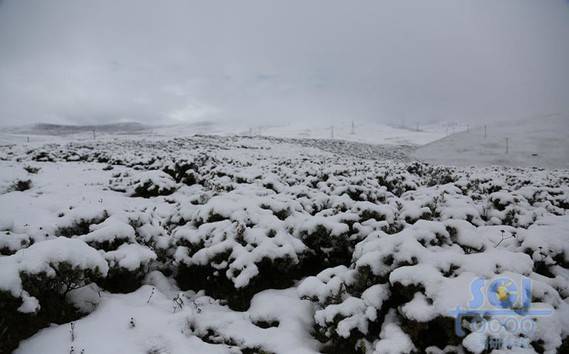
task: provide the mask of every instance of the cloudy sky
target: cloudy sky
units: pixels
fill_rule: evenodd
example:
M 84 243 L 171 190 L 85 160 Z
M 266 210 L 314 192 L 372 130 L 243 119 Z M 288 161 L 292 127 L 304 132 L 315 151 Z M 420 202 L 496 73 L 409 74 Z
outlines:
M 481 120 L 528 117 L 569 111 L 569 2 L 562 0 L 363 0 L 359 1 L 319 0 L 162 1 L 134 0 L 0 0 L 0 125 L 10 125 L 43 122 L 79 124 L 136 121 L 155 124 L 193 122 L 208 120 L 257 122 L 271 124 L 282 122 L 316 120 L 371 120 L 384 121 Z

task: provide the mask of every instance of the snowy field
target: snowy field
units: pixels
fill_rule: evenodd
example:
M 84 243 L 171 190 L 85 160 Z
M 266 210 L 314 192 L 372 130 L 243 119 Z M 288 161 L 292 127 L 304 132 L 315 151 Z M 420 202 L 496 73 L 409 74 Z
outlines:
M 0 156 L 0 352 L 60 354 L 157 353 L 565 353 L 569 352 L 569 170 L 500 167 L 454 168 L 409 161 L 404 148 L 322 140 L 257 137 L 196 136 L 189 138 L 168 138 L 151 136 L 101 138 L 94 141 L 47 136 L 27 143 L 12 135 L 3 135 Z

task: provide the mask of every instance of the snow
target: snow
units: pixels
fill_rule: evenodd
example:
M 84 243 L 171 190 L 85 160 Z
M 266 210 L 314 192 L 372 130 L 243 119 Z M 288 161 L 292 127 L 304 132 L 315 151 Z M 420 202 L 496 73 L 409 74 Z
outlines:
M 414 152 L 413 156 L 425 161 L 466 166 L 474 165 L 478 166 L 493 165 L 518 166 L 535 166 L 553 168 L 569 168 L 569 145 L 567 141 L 567 131 L 569 127 L 569 116 L 564 114 L 534 119 L 488 124 L 486 128 L 486 136 L 484 136 L 484 126 L 473 127 L 471 130 L 454 134 L 423 146 Z M 508 151 L 506 154 L 506 139 L 508 139 Z
M 92 225 L 90 227 L 90 232 L 85 235 L 79 236 L 79 238 L 87 243 L 93 243 L 97 244 L 107 242 L 113 242 L 117 240 L 123 242 L 134 241 L 135 237 L 135 230 L 122 218 L 113 215 L 101 223 Z
M 100 304 L 94 312 L 80 320 L 74 322 L 75 339 L 71 341 L 69 324 L 55 326 L 42 330 L 39 334 L 23 343 L 15 353 L 21 354 L 42 352 L 46 354 L 68 352 L 71 345 L 76 352 L 95 352 L 100 354 L 121 352 L 126 353 L 154 352 L 165 353 L 236 353 L 236 346 L 229 343 L 248 343 L 253 347 L 265 348 L 280 353 L 317 353 L 318 344 L 308 334 L 310 323 L 308 302 L 297 299 L 293 290 L 271 290 L 257 294 L 252 302 L 250 310 L 242 313 L 232 311 L 209 298 L 198 294 L 180 293 L 185 300 L 185 304 L 180 310 L 172 311 L 172 299 L 160 290 L 155 289 L 150 301 L 148 299 L 153 290 L 152 286 L 146 285 L 132 293 L 123 295 L 105 294 Z M 209 343 L 199 338 L 208 329 L 216 333 L 221 344 Z M 258 327 L 254 323 L 262 319 L 275 319 L 280 323 L 277 327 L 264 328 Z M 129 324 L 133 318 L 134 328 Z M 207 341 L 215 341 L 213 337 Z
M 116 250 L 105 253 L 105 258 L 111 266 L 116 266 L 133 271 L 149 263 L 157 258 L 156 253 L 148 248 L 137 244 L 123 244 Z
M 13 256 L 19 266 L 19 270 L 28 273 L 45 273 L 49 276 L 55 276 L 55 271 L 51 266 L 65 262 L 82 269 L 96 269 L 104 276 L 108 270 L 108 265 L 100 254 L 94 249 L 90 247 L 83 241 L 76 239 L 70 239 L 63 237 L 59 237 L 51 240 L 38 243 L 20 251 Z
M 520 239 L 523 240 L 521 246 L 524 249 L 536 250 L 530 255 L 534 261 L 544 261 L 550 264 L 555 263 L 553 258 L 560 256 L 565 262 L 569 262 L 569 218 L 558 216 L 548 216 L 543 218 L 525 230 L 520 230 Z
M 71 265 L 74 269 L 95 271 L 104 276 L 108 273 L 108 265 L 102 255 L 82 241 L 60 237 L 51 240 L 38 243 L 19 251 L 13 255 L 6 257 L 0 257 L 0 290 L 8 292 L 17 298 L 21 298 L 23 302 L 18 311 L 25 313 L 34 312 L 39 309 L 39 303 L 37 299 L 29 295 L 23 287 L 20 274 L 24 273 L 30 275 L 41 273 L 51 278 L 58 276 L 58 266 L 63 263 Z
M 486 348 L 487 335 L 478 332 L 474 332 L 466 336 L 462 343 L 463 343 L 464 347 L 473 353 L 479 354 L 483 352 Z
M 258 127 L 252 129 L 252 133 L 264 136 L 305 139 L 328 139 L 332 137 L 336 139 L 372 144 L 416 145 L 422 145 L 440 138 L 444 136 L 445 132 L 441 127 L 434 125 L 423 126 L 420 130 L 409 128 L 391 126 L 374 122 L 354 122 L 354 127 L 353 132 L 351 122 L 342 122 L 338 124 L 334 124 L 333 133 L 331 126 L 324 126 L 320 124 L 299 123 L 282 125 Z
M 383 354 L 410 353 L 415 350 L 415 347 L 408 336 L 401 330 L 393 316 L 393 312 L 390 312 L 387 316 L 380 332 L 380 339 L 376 343 L 372 353 Z
M 343 319 L 338 322 L 336 331 L 340 336 L 345 338 L 349 337 L 350 333 L 354 328 L 367 335 L 367 326 L 369 320 L 374 320 L 376 316 L 375 311 L 367 311 L 367 306 L 361 299 L 353 297 L 349 297 L 339 304 L 334 304 L 327 307 L 326 309 L 317 311 L 315 315 L 315 322 L 321 326 L 325 326 L 329 323 L 333 323 L 339 315 Z
M 339 141 L 240 136 L 154 137 L 141 136 L 78 142 L 71 137 L 50 137 L 50 146 L 39 142 L 1 147 L 0 186 L 10 186 L 18 179 L 32 179 L 31 189 L 20 191 L 3 188 L 0 192 L 0 301 L 16 299 L 7 308 L 14 321 L 41 313 L 46 303 L 41 292 L 22 282 L 23 271 L 35 277 L 42 272 L 56 281 L 57 266 L 67 262 L 84 275 L 97 268 L 101 277 L 88 277 L 62 299 L 82 311 L 73 322 L 75 337 L 70 339 L 71 323 L 42 324 L 35 335 L 22 339 L 16 353 L 52 352 L 97 353 L 232 353 L 248 350 L 281 353 L 318 353 L 335 348 L 349 352 L 356 346 L 375 353 L 445 352 L 430 331 L 447 336 L 455 351 L 483 352 L 481 341 L 493 333 L 475 334 L 473 318 L 464 318 L 461 324 L 467 336 L 460 337 L 436 321 L 454 321 L 453 308 L 466 308 L 472 297 L 471 283 L 479 278 L 489 282 L 504 276 L 517 283 L 530 278 L 533 307 L 551 310 L 551 315 L 535 319 L 537 330 L 525 337 L 553 354 L 569 335 L 569 243 L 569 174 L 567 170 L 495 167 L 449 167 L 407 161 L 393 150 Z M 486 318 L 501 322 L 499 335 L 516 341 L 523 337 L 521 332 L 505 328 L 504 320 L 490 314 Z M 125 284 L 131 277 L 135 286 L 124 291 Z M 117 272 L 127 278 L 112 279 Z M 486 300 L 482 310 L 492 309 Z M 112 281 L 118 293 L 106 283 Z

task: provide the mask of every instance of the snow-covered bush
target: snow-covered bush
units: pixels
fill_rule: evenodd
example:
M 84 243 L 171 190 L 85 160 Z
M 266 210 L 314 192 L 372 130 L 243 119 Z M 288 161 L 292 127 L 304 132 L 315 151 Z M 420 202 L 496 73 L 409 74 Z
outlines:
M 169 175 L 178 183 L 182 183 L 189 186 L 198 183 L 203 182 L 202 179 L 207 172 L 207 169 L 204 169 L 206 164 L 213 162 L 211 156 L 205 154 L 201 154 L 191 159 L 183 158 L 177 158 L 171 163 L 164 166 L 163 171 Z
M 32 181 L 29 179 L 19 179 L 15 181 L 14 181 L 10 187 L 9 186 L 9 191 L 13 191 L 22 192 L 28 190 L 32 187 Z
M 156 254 L 148 247 L 137 244 L 123 244 L 115 250 L 106 252 L 104 256 L 109 265 L 108 275 L 99 281 L 99 285 L 108 291 L 125 293 L 134 291 L 140 287 L 144 278 L 150 270 L 151 263 L 157 258 Z
M 378 173 L 377 180 L 380 185 L 386 187 L 388 191 L 398 196 L 402 194 L 407 191 L 416 190 L 418 186 L 418 180 L 417 176 L 411 174 L 405 171 L 393 171 L 385 169 L 381 169 Z
M 233 308 L 247 308 L 250 299 L 255 293 L 268 288 L 284 288 L 290 286 L 299 262 L 299 254 L 305 251 L 305 246 L 297 239 L 278 226 L 279 220 L 268 210 L 259 208 L 246 215 L 233 214 L 233 218 L 205 223 L 197 227 L 190 225 L 179 227 L 173 236 L 177 239 L 178 247 L 174 258 L 178 265 L 177 272 L 177 281 L 183 288 L 204 289 L 215 297 L 226 299 Z M 204 215 L 221 215 L 208 212 Z
M 26 234 L 22 234 L 16 233 L 11 230 L 4 230 L 0 232 L 0 255 L 7 256 L 15 253 L 19 250 L 27 247 L 33 243 L 33 239 Z
M 397 324 L 396 332 L 407 338 L 405 348 L 421 351 L 436 347 L 442 350 L 448 345 L 467 348 L 468 340 L 457 335 L 451 310 L 458 306 L 465 307 L 470 299 L 470 284 L 477 276 L 492 280 L 506 275 L 510 280 L 520 276 L 531 277 L 536 288 L 548 287 L 547 293 L 552 299 L 535 298 L 534 302 L 556 303 L 559 313 L 543 320 L 543 325 L 548 327 L 563 321 L 559 316 L 569 309 L 560 299 L 567 294 L 565 289 L 543 284 L 543 278 L 533 276 L 540 266 L 520 251 L 525 246 L 527 251 L 533 249 L 535 240 L 549 232 L 559 235 L 538 248 L 542 253 L 533 253 L 534 257 L 541 260 L 545 253 L 564 261 L 562 241 L 568 234 L 565 229 L 551 230 L 539 230 L 545 226 L 534 225 L 519 237 L 523 239 L 521 247 L 517 242 L 500 244 L 500 230 L 492 227 L 476 227 L 465 221 L 449 221 L 445 223 L 428 221 L 419 221 L 397 234 L 389 235 L 377 230 L 355 246 L 353 264 L 349 267 L 338 267 L 324 270 L 316 277 L 308 277 L 298 288 L 299 296 L 313 300 L 318 308 L 315 314 L 315 329 L 331 353 L 340 348 L 339 352 L 375 350 L 381 352 L 387 343 L 381 344 L 387 320 L 384 316 L 388 315 L 391 321 Z M 531 341 L 545 343 L 551 347 L 557 346 L 566 335 L 562 330 L 555 339 L 544 332 L 533 333 Z M 464 330 L 469 332 L 476 318 L 463 319 Z M 381 300 L 374 308 L 370 311 L 370 299 Z M 557 275 L 559 267 L 554 263 L 550 263 Z M 518 338 L 520 334 L 510 333 Z
M 309 251 L 306 261 L 311 264 L 307 266 L 312 270 L 349 263 L 352 257 L 353 245 L 349 238 L 350 227 L 341 220 L 342 215 L 337 215 L 329 217 L 313 216 L 308 215 L 302 218 L 289 219 L 289 223 L 297 225 L 294 229 L 297 236 L 307 247 Z
M 82 241 L 61 237 L 35 244 L 8 257 L 0 258 L 0 309 L 3 316 L 0 324 L 3 335 L 1 350 L 13 348 L 19 340 L 32 334 L 39 329 L 51 323 L 64 323 L 78 318 L 80 313 L 66 298 L 70 292 L 95 281 L 107 274 L 108 266 L 103 256 Z
M 128 217 L 125 215 L 112 215 L 99 224 L 91 224 L 89 227 L 89 232 L 78 237 L 80 239 L 97 249 L 101 249 L 107 251 L 115 250 L 122 244 L 134 242 L 136 234 L 134 228 L 129 223 Z
M 54 233 L 55 235 L 60 236 L 70 237 L 84 235 L 89 233 L 91 225 L 98 224 L 102 222 L 108 218 L 108 212 L 104 209 L 82 208 L 72 208 L 72 209 L 64 212 L 60 212 L 58 216 L 60 219 Z
M 171 176 L 164 172 L 155 170 L 137 173 L 132 176 L 129 172 L 125 172 L 116 174 L 111 181 L 111 189 L 118 191 L 125 192 L 134 197 L 139 197 L 148 198 L 160 196 L 164 196 L 172 194 L 178 188 L 176 181 Z

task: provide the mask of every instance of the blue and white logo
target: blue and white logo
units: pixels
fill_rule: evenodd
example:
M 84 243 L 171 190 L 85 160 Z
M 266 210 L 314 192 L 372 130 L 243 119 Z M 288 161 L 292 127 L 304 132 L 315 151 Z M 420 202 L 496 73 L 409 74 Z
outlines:
M 531 279 L 520 276 L 518 280 L 505 276 L 493 279 L 475 278 L 470 285 L 471 298 L 465 308 L 458 307 L 449 312 L 455 319 L 455 331 L 458 336 L 463 337 L 465 333 L 462 327 L 462 319 L 466 317 L 475 318 L 476 320 L 471 330 L 480 332 L 497 334 L 505 328 L 512 332 L 529 334 L 535 330 L 535 318 L 552 315 L 552 309 L 534 307 L 531 302 L 532 284 Z

